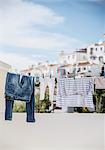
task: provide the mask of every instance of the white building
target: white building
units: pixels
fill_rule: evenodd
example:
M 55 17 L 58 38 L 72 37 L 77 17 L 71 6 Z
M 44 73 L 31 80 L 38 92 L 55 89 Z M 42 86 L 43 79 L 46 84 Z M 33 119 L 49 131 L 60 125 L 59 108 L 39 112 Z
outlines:
M 88 69 L 86 68 L 88 68 L 87 65 L 89 62 L 88 63 L 87 49 L 82 49 L 75 51 L 72 53 L 64 53 L 63 51 L 59 54 L 58 63 L 62 66 L 58 68 L 62 70 L 63 69 L 67 70 L 66 71 L 66 73 L 73 73 L 74 69 L 75 70 L 75 74 L 79 74 L 83 72 L 87 72 Z
M 87 61 L 88 62 L 83 62 L 78 64 L 76 67 L 76 74 L 80 75 L 83 76 L 81 75 L 86 76 L 99 76 L 101 71 L 101 70 L 100 66 L 94 63 L 91 63 Z
M 68 64 L 72 64 L 72 65 L 76 64 L 80 62 L 84 62 L 88 61 L 87 50 L 88 49 L 83 49 L 75 51 L 72 53 L 64 53 L 64 51 L 63 51 L 59 54 L 58 63 L 62 65 Z
M 101 42 L 90 45 L 87 47 L 87 52 L 88 58 L 91 63 L 94 63 L 99 64 L 105 62 L 105 41 L 103 42 Z
M 11 66 L 1 61 L 0 62 L 0 112 L 4 112 L 5 108 L 5 103 L 4 96 L 5 88 L 4 90 L 5 86 L 6 74 L 6 73 L 11 70 Z
M 42 62 L 44 63 L 39 63 L 35 65 L 33 65 L 27 69 L 20 71 L 21 74 L 29 75 L 27 74 L 31 73 L 32 77 L 33 76 L 39 77 L 43 75 L 46 76 L 51 76 L 49 75 L 56 77 L 57 73 L 57 70 L 59 65 L 57 64 L 51 64 L 48 62 Z
M 65 53 L 62 51 L 59 55 L 58 61 L 61 66 L 61 70 L 62 68 L 64 69 L 65 67 L 66 72 L 70 72 L 71 73 L 75 68 L 75 73 L 79 75 L 80 74 L 85 74 L 83 75 L 89 74 L 93 76 L 96 75 L 96 76 L 100 74 L 102 65 L 103 65 L 104 62 L 105 64 L 105 42 L 99 42 L 101 43 L 93 44 L 84 49 L 81 49 L 76 51 L 72 53 Z
M 32 66 L 25 70 L 21 71 L 21 73 L 26 74 L 31 73 L 31 75 L 36 76 L 42 76 L 40 75 L 44 74 L 44 76 L 49 76 L 51 74 L 53 76 L 57 76 L 58 69 L 59 70 L 66 70 L 66 72 L 73 73 L 74 69 L 76 74 L 85 74 L 83 75 L 89 74 L 98 76 L 101 71 L 101 68 L 103 64 L 105 61 L 105 42 L 101 42 L 99 43 L 93 44 L 89 46 L 86 48 L 77 50 L 71 53 L 66 53 L 63 51 L 59 54 L 58 59 L 58 63 L 56 64 L 51 64 L 47 61 L 45 62 L 37 63 L 36 65 L 32 65 Z

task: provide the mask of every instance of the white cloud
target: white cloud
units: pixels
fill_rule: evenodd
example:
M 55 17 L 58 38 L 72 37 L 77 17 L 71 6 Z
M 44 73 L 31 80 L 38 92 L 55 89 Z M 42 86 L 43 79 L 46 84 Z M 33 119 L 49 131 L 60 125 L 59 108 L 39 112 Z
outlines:
M 31 48 L 51 50 L 72 48 L 76 45 L 77 47 L 81 45 L 81 42 L 75 39 L 70 38 L 61 34 L 53 33 L 48 33 L 41 31 L 41 28 L 37 29 L 34 25 L 37 24 L 48 26 L 56 25 L 64 22 L 64 17 L 58 15 L 51 9 L 45 6 L 40 5 L 25 1 L 19 0 L 4 0 L 0 2 L 0 43 L 6 45 L 21 47 L 27 48 Z
M 16 46 L 17 46 L 25 48 L 25 47 L 30 48 L 40 49 L 47 50 L 53 50 L 57 51 L 55 50 L 67 49 L 71 49 L 80 47 L 84 44 L 80 41 L 72 38 L 70 38 L 61 34 L 53 33 L 46 33 L 42 32 L 42 33 L 39 34 L 41 35 L 29 36 L 28 35 L 26 36 L 22 35 L 12 36 L 13 35 L 9 36 L 5 36 L 5 41 L 3 38 L 2 43 L 9 45 Z
M 39 5 L 34 3 L 30 3 L 25 1 L 19 0 L 0 0 L 0 44 L 6 45 L 7 46 L 11 46 L 25 48 L 30 48 L 28 49 L 34 48 L 35 50 L 39 49 L 44 50 L 59 51 L 63 49 L 65 50 L 67 49 L 71 49 L 80 47 L 84 44 L 80 41 L 58 33 L 51 33 L 43 31 L 41 28 L 36 29 L 36 24 L 38 25 L 50 27 L 55 27 L 60 24 L 64 22 L 64 17 L 57 14 L 51 9 L 45 6 Z M 30 57 L 22 56 L 17 51 L 17 55 L 16 53 L 8 53 L 0 52 L 0 59 L 8 63 L 13 65 L 19 69 L 22 68 L 26 67 L 27 65 L 35 63 Z M 37 58 L 39 57 L 35 56 L 33 56 Z M 25 55 L 25 50 L 24 53 Z
M 19 0 L 9 0 L 9 3 L 8 0 L 4 0 L 2 1 L 4 2 L 0 1 L 0 28 L 4 30 L 1 31 L 7 32 L 5 33 L 12 31 L 10 32 L 16 31 L 22 29 L 26 28 L 24 27 L 29 27 L 33 25 L 38 24 L 48 26 L 55 25 L 61 23 L 63 23 L 64 19 L 63 17 L 58 15 L 51 9 L 45 6 L 40 5 L 31 3 L 25 1 Z
M 30 65 L 34 64 L 35 62 L 35 61 L 30 59 L 30 58 L 24 56 L 18 55 L 20 54 L 10 53 L 4 52 L 0 52 L 0 60 L 1 60 L 6 63 L 7 63 L 12 66 L 12 67 L 17 69 L 20 70 L 29 66 Z
M 6 44 L 10 44 L 10 42 L 12 46 L 16 46 L 34 48 L 37 50 L 38 49 L 43 49 L 43 48 L 47 50 L 47 51 L 51 50 L 56 52 L 56 55 L 58 55 L 57 51 L 60 52 L 62 50 L 66 51 L 70 50 L 74 50 L 72 49 L 75 48 L 82 47 L 80 46 L 84 44 L 83 43 L 77 40 L 69 38 L 69 37 L 64 36 L 57 34 L 53 34 L 51 35 L 47 35 L 45 38 L 44 35 L 38 38 L 34 37 L 35 38 L 29 37 L 16 37 L 11 38 L 7 37 L 7 39 L 5 39 Z M 27 66 L 34 64 L 37 62 L 40 62 L 48 60 L 50 61 L 51 56 L 47 56 L 47 52 L 43 55 L 39 53 L 39 54 L 26 55 L 25 51 L 24 54 L 24 56 L 19 53 L 1 52 L 0 53 L 0 60 L 1 60 L 5 62 L 18 69 L 19 70 L 23 70 L 21 69 L 27 68 Z M 55 61 L 57 61 L 56 58 Z

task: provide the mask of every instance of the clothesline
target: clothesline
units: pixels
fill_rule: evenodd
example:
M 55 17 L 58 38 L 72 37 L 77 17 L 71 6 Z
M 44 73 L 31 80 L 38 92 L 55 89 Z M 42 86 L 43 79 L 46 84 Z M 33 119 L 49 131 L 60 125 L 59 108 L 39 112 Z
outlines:
M 65 77 L 67 78 L 57 78 L 57 87 L 56 102 L 56 106 L 63 108 L 61 109 L 67 112 L 67 107 L 84 107 L 93 108 L 94 110 L 93 96 L 94 90 L 97 89 L 105 89 L 105 78 L 103 77 L 87 77 L 75 78 L 71 78 Z M 18 74 L 11 73 L 7 73 L 5 89 L 5 98 L 6 102 L 5 117 L 6 120 L 12 120 L 12 113 L 14 101 L 17 100 L 25 101 L 26 103 L 27 118 L 27 122 L 35 122 L 34 113 L 34 108 L 35 98 L 34 91 L 35 85 L 34 87 L 35 81 L 34 83 L 35 80 L 36 79 L 31 76 L 22 76 Z M 55 95 L 54 93 L 55 89 L 55 79 L 54 77 L 50 77 L 46 76 L 48 77 L 40 77 L 40 100 L 44 100 L 46 88 L 48 85 L 49 89 L 49 99 L 53 105 L 53 103 Z

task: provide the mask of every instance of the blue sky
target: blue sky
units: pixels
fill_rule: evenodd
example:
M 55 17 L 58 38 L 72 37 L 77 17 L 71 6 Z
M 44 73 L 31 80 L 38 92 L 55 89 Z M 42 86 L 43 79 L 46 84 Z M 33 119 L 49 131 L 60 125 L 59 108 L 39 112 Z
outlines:
M 50 62 L 58 60 L 56 59 L 60 51 L 63 50 L 67 52 L 71 52 L 78 48 L 83 48 L 90 44 L 98 41 L 102 39 L 105 32 L 105 0 L 8 0 L 0 0 L 0 60 L 4 61 L 10 64 L 18 69 L 22 69 L 29 65 L 36 63 L 34 62 L 49 60 Z

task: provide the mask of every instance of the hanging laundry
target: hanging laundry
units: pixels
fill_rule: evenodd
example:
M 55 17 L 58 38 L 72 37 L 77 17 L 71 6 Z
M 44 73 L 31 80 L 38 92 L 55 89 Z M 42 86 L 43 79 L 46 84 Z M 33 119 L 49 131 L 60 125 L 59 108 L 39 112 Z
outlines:
M 100 90 L 105 89 L 105 78 L 103 77 L 96 77 L 95 80 L 95 89 L 99 90 L 98 89 Z
M 33 90 L 33 85 L 32 87 L 33 83 L 33 78 L 30 76 L 31 77 L 27 76 L 22 76 L 20 81 L 20 76 L 19 74 L 7 73 L 6 83 L 5 90 L 5 95 L 11 98 L 16 100 L 20 100 L 23 101 L 28 102 L 30 101 Z
M 95 107 L 93 101 L 94 85 L 94 78 L 89 77 L 85 77 L 84 79 L 83 77 L 83 81 L 84 85 L 83 83 L 84 89 L 84 107 L 92 108 L 94 111 Z
M 6 102 L 5 115 L 5 120 L 12 120 L 12 113 L 14 101 L 17 100 L 26 102 L 26 106 L 27 118 L 27 122 L 35 122 L 34 113 L 34 107 L 35 103 L 34 96 L 34 78 L 30 76 L 22 76 L 20 80 L 20 76 L 19 74 L 7 73 L 5 88 L 5 97 L 6 101 L 4 102 Z
M 93 92 L 92 94 L 94 87 L 94 83 L 92 78 L 88 78 L 84 77 L 86 78 L 75 78 L 77 79 L 66 78 L 58 79 L 57 92 L 57 99 L 56 103 L 58 107 L 62 107 L 63 110 L 66 110 L 68 106 L 69 107 L 87 107 L 94 108 L 93 101 L 93 96 L 92 98 Z
M 57 97 L 59 97 L 59 100 L 57 100 L 57 106 L 62 107 L 64 111 L 65 110 L 68 108 L 66 107 L 77 107 L 75 106 L 80 107 L 82 105 L 84 105 L 80 103 L 84 101 L 81 101 L 84 90 L 82 84 L 80 83 L 82 80 L 75 79 L 75 80 L 72 78 L 63 78 L 62 80 L 61 78 L 59 82 L 58 80 L 58 87 L 59 85 Z M 80 86 L 81 84 L 81 88 Z
M 57 91 L 56 102 L 56 106 L 61 107 L 63 111 L 66 111 L 67 107 L 65 97 L 67 97 L 66 94 L 65 84 L 66 82 L 66 78 L 59 78 L 57 82 Z
M 40 80 L 40 100 L 44 100 L 45 92 L 45 82 L 44 78 L 41 77 Z
M 55 78 L 52 78 L 46 77 L 44 78 L 40 78 L 40 100 L 44 100 L 45 96 L 46 87 L 48 86 L 49 88 L 49 99 L 52 103 L 53 102 L 54 96 L 55 80 Z

